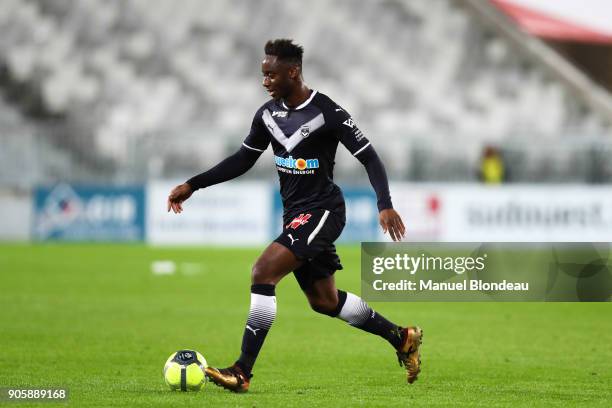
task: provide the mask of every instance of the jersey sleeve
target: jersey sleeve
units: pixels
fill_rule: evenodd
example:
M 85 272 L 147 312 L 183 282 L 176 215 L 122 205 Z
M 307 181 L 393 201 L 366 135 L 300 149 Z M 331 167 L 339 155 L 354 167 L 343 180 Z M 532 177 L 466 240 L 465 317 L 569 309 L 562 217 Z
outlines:
M 332 126 L 334 126 L 334 132 L 339 141 L 344 145 L 353 156 L 357 156 L 367 148 L 370 144 L 369 140 L 365 136 L 361 130 L 357 126 L 355 122 L 349 113 L 336 104 L 335 107 L 331 107 L 330 115 L 332 120 Z
M 255 115 L 252 122 L 250 132 L 244 140 L 242 146 L 250 150 L 261 153 L 266 150 L 270 142 L 269 132 L 267 130 L 263 122 L 262 115 L 262 109 L 259 109 Z
M 369 179 L 376 193 L 377 199 L 377 204 L 379 211 L 386 209 L 393 208 L 389 190 L 388 180 L 384 166 L 370 142 L 363 133 L 357 126 L 350 114 L 338 105 L 333 104 L 329 113 L 332 119 L 333 130 L 336 136 L 339 140 L 349 151 L 354 156 L 363 164 L 366 169 Z

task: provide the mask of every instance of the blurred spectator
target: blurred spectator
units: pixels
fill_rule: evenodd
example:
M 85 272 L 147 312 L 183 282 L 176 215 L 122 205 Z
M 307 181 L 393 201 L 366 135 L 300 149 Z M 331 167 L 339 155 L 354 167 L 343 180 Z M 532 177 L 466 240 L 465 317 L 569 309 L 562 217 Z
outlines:
M 505 181 L 505 165 L 502 157 L 498 149 L 492 146 L 486 146 L 483 152 L 480 165 L 479 174 L 479 179 L 486 184 L 499 184 Z

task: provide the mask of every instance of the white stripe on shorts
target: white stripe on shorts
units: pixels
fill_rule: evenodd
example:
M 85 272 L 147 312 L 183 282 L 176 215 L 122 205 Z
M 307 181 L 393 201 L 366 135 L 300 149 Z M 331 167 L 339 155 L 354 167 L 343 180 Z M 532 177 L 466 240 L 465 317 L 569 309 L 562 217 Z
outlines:
M 325 210 L 325 211 L 319 223 L 312 233 L 308 236 L 307 244 L 308 246 L 320 231 L 322 229 L 323 225 L 327 218 L 329 214 L 329 210 Z

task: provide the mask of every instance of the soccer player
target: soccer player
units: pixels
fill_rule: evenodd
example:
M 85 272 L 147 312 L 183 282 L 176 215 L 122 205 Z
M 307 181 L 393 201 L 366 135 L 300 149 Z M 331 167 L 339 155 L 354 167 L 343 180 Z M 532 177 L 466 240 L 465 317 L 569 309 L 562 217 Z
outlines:
M 381 228 L 397 242 L 405 235 L 405 227 L 398 213 L 393 209 L 385 169 L 374 148 L 346 111 L 325 95 L 306 86 L 302 74 L 303 48 L 286 39 L 278 39 L 265 43 L 265 57 L 262 63 L 263 85 L 271 97 L 254 115 L 250 132 L 238 151 L 211 169 L 192 178 L 171 190 L 168 199 L 168 210 L 178 214 L 183 211 L 182 203 L 197 190 L 236 178 L 249 170 L 271 143 L 274 152 L 284 210 L 284 230 L 264 251 L 252 267 L 251 301 L 239 358 L 231 367 L 220 369 L 210 367 L 206 369 L 207 376 L 216 384 L 235 392 L 247 392 L 253 367 L 276 315 L 275 285 L 292 271 L 314 311 L 343 320 L 355 327 L 385 338 L 395 349 L 400 364 L 406 368 L 408 384 L 414 382 L 420 370 L 420 352 L 422 330 L 418 327 L 400 327 L 372 310 L 359 296 L 335 288 L 334 272 L 343 268 L 334 245 L 345 224 L 345 204 L 341 190 L 333 181 L 333 168 L 336 151 L 339 141 L 363 164 L 376 194 Z

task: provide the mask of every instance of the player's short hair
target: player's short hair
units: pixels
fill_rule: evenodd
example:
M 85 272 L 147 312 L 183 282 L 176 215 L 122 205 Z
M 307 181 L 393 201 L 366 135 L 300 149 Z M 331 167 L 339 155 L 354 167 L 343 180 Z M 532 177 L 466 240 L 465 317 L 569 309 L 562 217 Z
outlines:
M 293 43 L 293 40 L 289 39 L 276 39 L 267 41 L 264 48 L 266 55 L 276 56 L 278 60 L 302 66 L 303 47 Z

